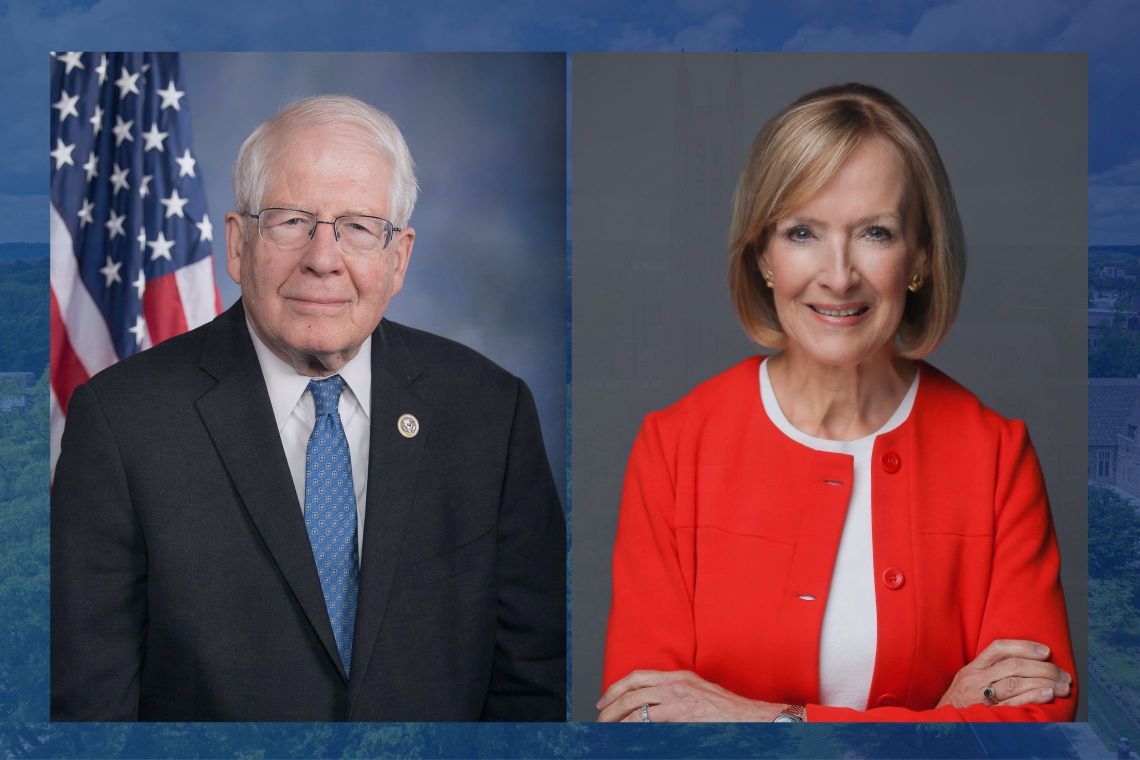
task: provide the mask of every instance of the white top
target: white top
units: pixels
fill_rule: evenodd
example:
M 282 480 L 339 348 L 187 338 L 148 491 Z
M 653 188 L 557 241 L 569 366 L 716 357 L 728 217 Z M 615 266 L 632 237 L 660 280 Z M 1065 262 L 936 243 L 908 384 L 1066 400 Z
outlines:
M 879 430 L 865 437 L 848 441 L 827 440 L 810 436 L 796 428 L 787 420 L 773 392 L 766 360 L 760 363 L 760 389 L 763 406 L 768 417 L 779 430 L 796 442 L 819 451 L 847 454 L 853 457 L 854 480 L 823 619 L 820 644 L 820 698 L 823 705 L 866 709 L 874 669 L 877 641 L 877 621 L 871 511 L 871 460 L 876 437 L 897 427 L 905 421 L 911 412 L 919 383 L 918 372 L 895 412 Z
M 275 355 L 260 339 L 251 325 L 249 330 L 261 368 L 299 504 L 304 511 L 306 449 L 316 418 L 314 401 L 307 387 L 311 377 L 299 374 L 294 368 Z M 347 384 L 337 404 L 349 446 L 353 481 L 356 498 L 358 559 L 362 558 L 369 452 L 371 384 L 371 335 L 362 345 L 356 356 L 338 372 Z

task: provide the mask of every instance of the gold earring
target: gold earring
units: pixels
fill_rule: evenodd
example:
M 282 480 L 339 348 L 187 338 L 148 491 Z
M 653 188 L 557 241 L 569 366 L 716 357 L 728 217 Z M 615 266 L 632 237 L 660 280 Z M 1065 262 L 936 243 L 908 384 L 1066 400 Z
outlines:
M 916 272 L 907 286 L 907 288 L 911 293 L 915 293 L 921 289 L 924 283 L 924 279 L 922 275 Z
M 770 289 L 774 288 L 774 273 L 770 270 L 766 270 L 763 275 L 766 286 Z

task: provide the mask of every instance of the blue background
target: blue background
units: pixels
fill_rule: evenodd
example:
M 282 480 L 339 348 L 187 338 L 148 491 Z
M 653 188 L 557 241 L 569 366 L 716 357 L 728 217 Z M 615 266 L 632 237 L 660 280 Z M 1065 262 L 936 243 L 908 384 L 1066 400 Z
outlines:
M 49 51 L 66 49 L 526 51 L 639 50 L 1087 50 L 1090 69 L 1089 244 L 1140 244 L 1140 68 L 1134 48 L 1140 35 L 1140 5 L 1127 0 L 921 0 L 803 1 L 686 0 L 623 4 L 592 0 L 554 4 L 523 0 L 508 2 L 377 2 L 360 7 L 311 2 L 291 4 L 145 2 L 141 0 L 47 0 L 43 2 L 0 0 L 0 99 L 5 105 L 0 125 L 0 242 L 47 243 Z M 7 722 L 0 730 L 0 754 L 11 755 L 317 756 L 334 754 L 656 756 L 822 755 L 897 756 L 1069 756 L 1106 752 L 1079 727 L 897 726 L 747 726 L 607 727 L 579 724 L 560 726 L 50 726 L 38 722 L 34 708 L 25 723 Z M 20 656 L 44 662 L 44 691 L 40 694 L 4 694 L 3 705 L 29 702 L 47 719 L 46 642 L 21 637 L 22 619 L 5 620 L 0 688 L 8 662 Z M 46 565 L 46 542 L 29 544 L 20 526 L 5 525 L 5 555 L 22 553 Z M 44 614 L 47 594 L 31 595 L 28 616 Z M 47 482 L 47 452 L 44 448 L 43 480 Z

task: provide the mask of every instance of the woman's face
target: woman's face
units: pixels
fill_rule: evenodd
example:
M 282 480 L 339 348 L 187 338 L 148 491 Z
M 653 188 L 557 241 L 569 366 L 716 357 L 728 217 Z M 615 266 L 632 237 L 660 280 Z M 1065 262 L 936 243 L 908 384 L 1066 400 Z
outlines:
M 777 222 L 759 262 L 762 273 L 771 270 L 776 311 L 788 340 L 787 350 L 828 366 L 853 366 L 869 360 L 889 360 L 894 350 L 894 338 L 902 318 L 909 281 L 915 273 L 927 274 L 927 252 L 916 247 L 916 204 L 912 203 L 906 167 L 897 149 L 884 138 L 875 137 L 860 143 L 830 180 L 808 201 Z

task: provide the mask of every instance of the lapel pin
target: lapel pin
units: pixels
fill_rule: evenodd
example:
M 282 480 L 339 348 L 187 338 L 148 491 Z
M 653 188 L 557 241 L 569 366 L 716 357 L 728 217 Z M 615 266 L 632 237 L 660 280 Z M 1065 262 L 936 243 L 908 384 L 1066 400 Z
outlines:
M 397 428 L 401 435 L 409 439 L 414 437 L 418 434 L 419 428 L 419 423 L 417 419 L 414 415 L 406 413 L 400 416 L 397 423 Z

